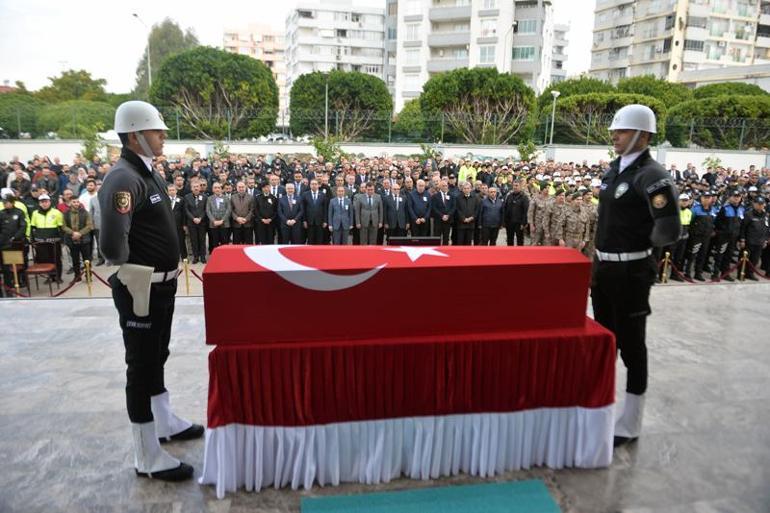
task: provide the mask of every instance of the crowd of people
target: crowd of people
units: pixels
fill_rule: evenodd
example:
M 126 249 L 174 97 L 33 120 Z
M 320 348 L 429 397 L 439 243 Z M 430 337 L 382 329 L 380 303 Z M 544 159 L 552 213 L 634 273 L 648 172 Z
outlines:
M 273 157 L 235 155 L 175 160 L 157 157 L 153 166 L 166 182 L 181 249 L 179 258 L 204 263 L 215 247 L 227 244 L 385 244 L 400 237 L 438 237 L 443 245 L 496 245 L 503 229 L 505 244 L 569 246 L 593 257 L 599 191 L 610 162 L 525 162 L 508 159 L 343 158 L 331 163 L 321 157 L 298 159 L 277 154 Z M 100 228 L 99 187 L 114 162 L 87 161 L 77 156 L 71 164 L 36 156 L 30 160 L 0 163 L 3 209 L 0 213 L 0 248 L 34 248 L 29 257 L 52 258 L 59 267 L 55 279 L 62 281 L 63 261 L 68 261 L 73 279 L 79 280 L 84 259 L 103 264 L 97 241 Z M 690 163 L 683 171 L 672 165 L 668 171 L 678 187 L 683 230 L 679 242 L 670 248 L 655 248 L 660 258 L 668 251 L 674 268 L 671 279 L 733 279 L 731 272 L 742 249 L 748 251 L 750 264 L 745 277 L 756 280 L 757 270 L 770 271 L 769 230 L 765 202 L 770 195 L 770 169 L 697 168 Z

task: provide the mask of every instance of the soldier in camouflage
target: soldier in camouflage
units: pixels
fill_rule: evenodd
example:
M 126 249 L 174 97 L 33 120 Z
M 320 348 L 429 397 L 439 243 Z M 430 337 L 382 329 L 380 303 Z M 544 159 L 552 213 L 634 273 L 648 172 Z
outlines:
M 598 210 L 597 205 L 593 201 L 593 192 L 589 190 L 583 193 L 583 208 L 588 217 L 587 236 L 587 242 L 583 250 L 583 254 L 590 258 L 593 258 L 595 247 L 594 243 L 596 232 L 598 216 Z
M 555 246 L 562 246 L 565 244 L 564 237 L 564 231 L 567 206 L 565 203 L 565 197 L 563 189 L 556 190 L 553 200 L 547 206 L 544 218 L 546 245 Z
M 589 214 L 583 206 L 583 201 L 581 193 L 574 193 L 571 197 L 571 201 L 566 211 L 565 220 L 565 243 L 567 247 L 574 248 L 582 251 L 585 247 L 589 239 Z
M 541 184 L 541 188 L 538 194 L 533 196 L 530 202 L 527 215 L 527 220 L 530 227 L 531 245 L 543 245 L 548 244 L 546 236 L 546 226 L 545 219 L 548 205 L 551 201 L 549 197 L 549 193 L 547 184 Z

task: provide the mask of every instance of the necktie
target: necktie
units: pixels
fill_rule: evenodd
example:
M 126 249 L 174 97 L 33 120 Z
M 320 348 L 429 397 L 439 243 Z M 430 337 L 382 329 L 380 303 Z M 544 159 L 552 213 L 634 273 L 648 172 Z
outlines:
M 370 195 L 368 198 L 368 204 L 371 209 L 372 206 L 372 199 Z
M 400 210 L 399 209 L 400 201 L 400 197 L 396 197 L 396 211 Z
M 446 198 L 444 193 L 442 191 L 441 195 L 442 193 L 442 201 L 445 206 L 446 204 Z
M 317 193 L 313 193 L 313 201 L 316 202 L 317 198 Z
M 272 190 L 272 194 L 275 196 L 277 196 L 277 192 L 275 187 L 273 187 Z
M 341 209 L 343 206 L 343 201 L 340 197 L 339 201 L 339 205 Z

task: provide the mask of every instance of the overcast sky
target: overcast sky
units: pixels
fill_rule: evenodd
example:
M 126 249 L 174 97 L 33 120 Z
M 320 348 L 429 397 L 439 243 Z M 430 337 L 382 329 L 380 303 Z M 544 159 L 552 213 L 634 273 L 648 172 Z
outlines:
M 0 0 L 0 83 L 22 80 L 31 91 L 48 84 L 47 77 L 54 76 L 66 69 L 87 69 L 94 77 L 107 79 L 107 90 L 111 92 L 128 92 L 133 88 L 136 67 L 144 49 L 148 29 L 131 16 L 136 12 L 148 26 L 170 17 L 184 28 L 192 28 L 202 44 L 222 47 L 223 28 L 256 22 L 283 27 L 287 13 L 297 4 L 297 0 L 221 0 L 211 3 L 202 3 L 179 0 L 133 0 L 129 2 L 109 2 L 93 0 Z M 595 0 L 553 0 L 556 23 L 570 23 L 567 73 L 571 75 L 587 70 L 590 63 L 590 48 Z M 355 6 L 384 6 L 385 0 L 353 0 Z

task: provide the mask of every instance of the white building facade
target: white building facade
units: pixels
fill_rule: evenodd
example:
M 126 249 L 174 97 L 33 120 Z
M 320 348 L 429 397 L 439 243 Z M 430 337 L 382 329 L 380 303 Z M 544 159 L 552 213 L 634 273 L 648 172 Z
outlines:
M 251 24 L 247 26 L 236 28 L 229 28 L 225 30 L 223 40 L 223 48 L 228 52 L 250 56 L 265 63 L 272 72 L 279 91 L 279 103 L 278 124 L 285 120 L 285 116 L 288 109 L 288 101 L 286 83 L 285 38 L 285 33 L 265 25 Z
M 513 72 L 539 93 L 550 83 L 552 72 L 554 29 L 551 0 L 386 0 L 386 58 L 385 79 L 393 93 L 395 110 L 400 110 L 407 101 L 420 95 L 424 83 L 437 73 L 465 67 L 494 67 L 503 72 Z
M 566 68 L 566 62 L 568 58 L 568 46 L 570 25 L 566 24 L 556 24 L 554 27 L 554 35 L 551 67 L 551 77 L 550 81 L 552 84 L 560 82 L 566 79 L 567 75 Z
M 625 77 L 648 75 L 677 82 L 684 71 L 691 78 L 692 72 L 736 66 L 770 64 L 770 1 L 764 0 L 596 0 L 591 66 L 590 73 L 594 76 L 614 83 Z
M 344 1 L 333 2 L 301 3 L 296 9 L 292 10 L 286 21 L 287 90 L 290 95 L 292 83 L 304 74 L 316 71 L 325 72 L 335 70 L 363 72 L 385 80 L 385 9 L 354 7 L 352 1 Z

